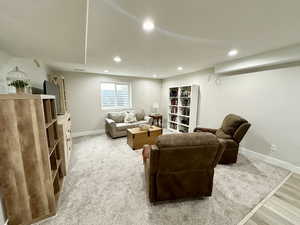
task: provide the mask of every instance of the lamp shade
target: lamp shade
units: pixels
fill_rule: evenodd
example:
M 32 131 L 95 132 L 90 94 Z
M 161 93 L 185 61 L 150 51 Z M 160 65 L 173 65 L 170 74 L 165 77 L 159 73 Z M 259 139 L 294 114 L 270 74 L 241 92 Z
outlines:
M 156 102 L 154 102 L 152 106 L 154 109 L 158 109 L 159 108 L 159 104 Z

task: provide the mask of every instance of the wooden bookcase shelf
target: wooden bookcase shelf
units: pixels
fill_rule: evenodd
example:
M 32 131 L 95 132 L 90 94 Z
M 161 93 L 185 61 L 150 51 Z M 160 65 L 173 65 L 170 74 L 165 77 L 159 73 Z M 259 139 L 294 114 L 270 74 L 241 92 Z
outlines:
M 55 106 L 55 99 L 43 99 L 43 104 L 45 120 L 45 127 L 47 136 L 47 140 L 49 151 L 49 155 L 51 171 L 51 175 L 53 187 L 56 203 L 57 203 L 59 194 L 61 192 L 63 185 L 63 179 L 64 177 L 62 171 L 62 156 L 64 152 L 63 146 L 60 142 L 62 141 L 63 137 L 59 137 L 57 118 Z
M 5 209 L 9 218 L 9 225 L 31 224 L 47 217 L 55 215 L 58 207 L 59 196 L 62 191 L 64 180 L 63 166 L 64 156 L 64 146 L 63 141 L 65 137 L 59 131 L 58 119 L 56 113 L 55 97 L 47 95 L 36 95 L 26 94 L 22 95 L 14 94 L 0 94 L 0 118 L 1 124 L 4 128 L 0 137 L 1 148 L 0 153 L 2 155 L 1 162 L 0 178 L 4 193 Z M 11 172 L 8 180 L 7 170 Z

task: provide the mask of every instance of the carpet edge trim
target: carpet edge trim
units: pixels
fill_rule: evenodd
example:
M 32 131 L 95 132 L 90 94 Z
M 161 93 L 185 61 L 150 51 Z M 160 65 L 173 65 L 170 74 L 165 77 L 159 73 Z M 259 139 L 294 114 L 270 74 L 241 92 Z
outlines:
M 258 211 L 260 207 L 264 205 L 266 201 L 270 199 L 280 188 L 292 175 L 294 173 L 290 172 L 278 186 L 272 191 L 262 200 L 243 218 L 237 225 L 243 225 Z

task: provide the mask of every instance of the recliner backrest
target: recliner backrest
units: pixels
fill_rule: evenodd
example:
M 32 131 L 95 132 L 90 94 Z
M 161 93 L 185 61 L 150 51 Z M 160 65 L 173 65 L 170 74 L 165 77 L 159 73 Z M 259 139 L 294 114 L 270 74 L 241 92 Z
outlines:
M 183 134 L 172 134 L 159 136 L 157 143 L 157 147 L 159 148 L 159 157 L 158 167 L 160 172 L 172 172 L 188 170 L 213 169 L 217 164 L 219 160 L 219 157 L 223 151 L 223 147 L 218 140 L 215 135 L 207 133 L 187 133 Z
M 235 132 L 239 127 L 239 126 L 248 121 L 239 116 L 234 114 L 228 114 L 224 119 L 221 128 L 224 132 L 226 134 L 233 136 Z
M 239 143 L 242 139 L 251 125 L 248 121 L 241 117 L 237 115 L 233 114 L 228 114 L 224 119 L 221 127 L 216 133 L 217 137 L 225 139 L 233 139 L 237 142 Z

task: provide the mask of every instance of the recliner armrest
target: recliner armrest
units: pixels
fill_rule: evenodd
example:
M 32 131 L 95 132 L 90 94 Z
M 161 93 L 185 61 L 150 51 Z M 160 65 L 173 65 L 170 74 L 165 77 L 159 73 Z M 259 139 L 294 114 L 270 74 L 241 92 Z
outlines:
M 203 128 L 197 127 L 199 128 L 195 128 L 194 131 L 195 132 L 208 132 L 214 134 L 216 134 L 217 129 L 207 128 Z

